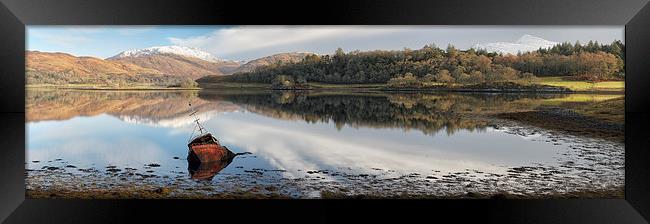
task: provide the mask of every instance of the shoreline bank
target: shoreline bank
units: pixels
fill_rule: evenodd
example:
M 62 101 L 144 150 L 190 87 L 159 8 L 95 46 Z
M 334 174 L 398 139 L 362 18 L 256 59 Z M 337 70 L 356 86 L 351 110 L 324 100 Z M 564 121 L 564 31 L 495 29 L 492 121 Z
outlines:
M 99 91 L 97 90 L 106 91 L 157 91 L 182 90 L 184 91 L 189 90 L 193 90 L 197 91 L 199 90 L 203 90 L 203 88 L 185 88 L 169 87 L 135 88 L 112 88 L 90 87 L 72 87 L 50 86 L 26 86 L 26 89 L 45 89 L 68 90 L 88 90 Z
M 577 93 L 592 94 L 625 94 L 624 88 L 602 89 L 581 89 L 575 90 L 561 86 L 554 86 L 539 84 L 535 84 L 531 86 L 522 85 L 514 83 L 499 83 L 494 85 L 480 84 L 476 84 L 471 86 L 449 87 L 429 87 L 417 88 L 403 87 L 397 88 L 393 87 L 389 87 L 384 84 L 338 84 L 310 83 L 300 86 L 288 88 L 274 88 L 271 84 L 263 83 L 204 83 L 199 85 L 203 90 L 225 89 L 257 89 L 281 91 L 308 91 L 312 90 L 329 91 L 370 91 L 393 92 L 473 92 L 496 93 L 546 93 L 569 94 Z

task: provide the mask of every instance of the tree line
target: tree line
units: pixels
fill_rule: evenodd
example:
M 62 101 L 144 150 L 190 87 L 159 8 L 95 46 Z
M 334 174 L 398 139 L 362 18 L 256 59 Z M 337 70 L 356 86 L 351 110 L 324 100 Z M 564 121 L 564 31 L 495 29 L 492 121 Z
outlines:
M 293 63 L 278 62 L 270 65 L 257 67 L 253 71 L 236 73 L 229 76 L 220 77 L 215 81 L 261 83 L 280 83 L 290 80 L 295 83 L 318 82 L 339 84 L 386 83 L 393 79 L 411 79 L 441 83 L 474 83 L 510 80 L 529 80 L 537 76 L 571 76 L 572 78 L 596 81 L 618 79 L 624 77 L 624 45 L 619 41 L 615 41 L 610 44 L 600 44 L 593 42 L 583 45 L 579 43 L 562 43 L 547 49 L 540 49 L 536 51 L 514 55 L 506 55 L 488 52 L 481 49 L 458 50 L 451 44 L 444 50 L 432 44 L 416 50 L 408 49 L 390 51 L 380 50 L 362 52 L 357 50 L 346 53 L 340 47 L 331 55 L 308 55 L 301 61 Z M 198 80 L 199 82 L 216 80 L 211 78 Z
M 609 44 L 600 44 L 595 41 L 591 41 L 582 46 L 579 42 L 572 44 L 568 42 L 561 43 L 547 49 L 542 49 L 532 52 L 515 55 L 499 55 L 494 58 L 495 63 L 502 64 L 523 72 L 529 72 L 539 76 L 571 76 L 571 78 L 578 80 L 589 80 L 598 81 L 605 80 L 620 79 L 624 77 L 625 45 L 620 41 L 616 40 Z

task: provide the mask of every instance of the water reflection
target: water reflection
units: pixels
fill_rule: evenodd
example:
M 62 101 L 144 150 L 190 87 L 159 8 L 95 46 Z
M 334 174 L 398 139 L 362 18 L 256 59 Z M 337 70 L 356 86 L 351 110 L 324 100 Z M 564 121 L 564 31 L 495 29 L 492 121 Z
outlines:
M 379 93 L 339 93 L 317 92 L 308 93 L 292 92 L 258 92 L 209 91 L 195 92 L 173 91 L 159 92 L 145 91 L 141 92 L 111 91 L 53 91 L 29 90 L 27 96 L 27 122 L 51 120 L 66 120 L 79 116 L 95 116 L 101 114 L 109 114 L 126 122 L 161 127 L 181 128 L 192 123 L 192 119 L 186 115 L 190 113 L 187 103 L 191 101 L 195 105 L 201 120 L 209 120 L 221 113 L 228 112 L 247 111 L 282 120 L 302 120 L 309 123 L 333 123 L 339 129 L 345 125 L 355 127 L 416 129 L 426 134 L 433 134 L 443 130 L 449 134 L 462 130 L 484 130 L 488 124 L 475 116 L 498 113 L 530 110 L 546 103 L 556 103 L 558 99 L 567 98 L 567 95 L 555 94 L 448 94 L 399 93 L 395 94 Z
M 357 165 L 365 168 L 405 163 L 415 169 L 426 169 L 432 162 L 447 170 L 494 167 L 488 164 L 522 164 L 532 160 L 552 161 L 552 147 L 498 132 L 490 126 L 484 116 L 497 113 L 529 110 L 548 103 L 554 103 L 569 96 L 556 94 L 536 95 L 514 94 L 352 93 L 313 92 L 241 92 L 224 91 L 184 92 L 60 91 L 29 91 L 27 105 L 29 128 L 30 157 L 40 160 L 56 155 L 66 154 L 79 160 L 98 154 L 93 161 L 110 164 L 130 164 L 152 160 L 162 160 L 161 155 L 174 155 L 173 147 L 181 145 L 192 130 L 192 122 L 186 102 L 191 101 L 207 126 L 239 152 L 250 151 L 263 155 L 270 165 L 264 166 L 285 169 L 313 169 Z M 130 156 L 127 162 L 118 158 L 120 148 L 128 151 L 131 146 L 141 146 L 129 155 L 146 154 L 141 156 Z M 414 129 L 423 134 L 409 133 Z M 84 148 L 77 152 L 69 151 L 77 148 Z M 438 135 L 441 130 L 447 137 Z M 480 144 L 491 141 L 496 144 Z M 110 144 L 122 144 L 116 148 Z M 482 134 L 470 134 L 477 131 Z M 152 149 L 145 153 L 144 149 Z
M 575 142 L 561 143 L 561 139 L 541 135 L 537 129 L 523 137 L 508 130 L 494 125 L 490 115 L 507 112 L 532 110 L 545 105 L 562 106 L 565 99 L 602 100 L 610 96 L 601 96 L 500 94 L 366 93 L 230 91 L 177 92 L 71 91 L 27 91 L 27 147 L 28 169 L 40 170 L 44 167 L 58 167 L 63 170 L 95 168 L 103 172 L 109 167 L 128 171 L 139 177 L 154 175 L 168 180 L 189 179 L 206 181 L 213 184 L 228 183 L 231 178 L 252 178 L 249 182 L 262 183 L 269 173 L 275 173 L 278 181 L 288 178 L 303 178 L 307 175 L 319 176 L 319 180 L 342 181 L 335 176 L 323 174 L 357 175 L 378 174 L 398 177 L 415 173 L 439 178 L 443 175 L 469 171 L 506 175 L 510 168 L 522 166 L 564 166 L 563 162 L 571 160 L 571 166 L 591 167 L 598 176 L 583 175 L 588 179 L 606 179 L 619 173 L 610 167 L 596 168 L 594 163 L 612 160 L 611 164 L 622 164 L 620 154 L 603 156 L 593 161 L 582 158 L 574 151 L 579 148 Z M 187 143 L 193 127 L 188 101 L 195 107 L 205 127 L 230 149 L 224 158 L 215 162 L 199 163 L 179 158 L 188 158 Z M 598 147 L 610 147 L 595 153 L 621 152 L 622 145 L 597 143 Z M 236 152 L 251 152 L 252 155 L 241 156 Z M 102 181 L 122 181 L 122 179 L 108 178 Z M 118 173 L 123 176 L 128 180 L 130 173 Z M 570 172 L 582 170 L 564 167 Z
M 192 119 L 186 115 L 190 113 L 187 105 L 190 100 L 198 111 L 203 112 L 203 116 L 211 116 L 209 112 L 235 111 L 239 108 L 230 102 L 208 102 L 197 97 L 198 91 L 73 91 L 38 89 L 29 89 L 26 95 L 26 121 L 31 122 L 54 120 L 67 120 L 77 117 L 96 116 L 102 114 L 108 114 L 129 123 L 146 124 L 156 126 L 177 127 L 193 123 Z
M 461 94 L 439 93 L 402 93 L 396 94 L 374 93 L 335 93 L 321 92 L 311 93 L 289 92 L 275 92 L 268 94 L 218 94 L 207 92 L 200 92 L 199 97 L 213 102 L 226 101 L 233 102 L 248 111 L 277 119 L 290 120 L 303 120 L 309 123 L 334 123 L 339 130 L 345 125 L 356 127 L 387 128 L 400 128 L 404 130 L 416 129 L 426 134 L 435 134 L 443 129 L 450 135 L 462 129 L 472 131 L 486 129 L 487 123 L 483 120 L 479 119 L 474 115 L 482 115 L 533 109 L 543 103 L 545 99 L 562 98 L 566 95 L 548 94 L 527 95 L 523 94 Z
M 218 173 L 226 167 L 232 162 L 236 155 L 228 150 L 227 149 L 227 153 L 220 160 L 216 160 L 208 162 L 202 162 L 199 160 L 192 160 L 188 159 L 188 171 L 192 179 L 199 180 L 211 180 Z M 191 156 L 188 152 L 188 158 Z

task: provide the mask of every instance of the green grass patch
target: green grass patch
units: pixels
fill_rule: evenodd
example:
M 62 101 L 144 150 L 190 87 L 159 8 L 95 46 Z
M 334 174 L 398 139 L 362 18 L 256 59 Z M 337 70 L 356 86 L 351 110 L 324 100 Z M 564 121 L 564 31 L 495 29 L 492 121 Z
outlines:
M 625 84 L 624 81 L 606 81 L 602 82 L 592 83 L 585 81 L 573 81 L 563 80 L 563 77 L 540 77 L 538 83 L 540 84 L 554 86 L 565 87 L 570 89 L 574 91 L 624 91 Z

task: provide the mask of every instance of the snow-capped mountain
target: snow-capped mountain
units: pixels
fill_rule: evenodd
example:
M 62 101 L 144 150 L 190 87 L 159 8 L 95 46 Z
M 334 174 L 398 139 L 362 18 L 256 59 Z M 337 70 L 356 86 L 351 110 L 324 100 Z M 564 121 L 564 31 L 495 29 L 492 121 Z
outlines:
M 176 46 L 157 46 L 142 49 L 125 51 L 107 59 L 109 61 L 120 61 L 135 64 L 144 68 L 154 69 L 164 74 L 185 77 L 195 79 L 210 75 L 216 75 L 218 76 L 232 73 L 232 71 L 240 67 L 240 63 L 228 60 L 222 60 L 208 53 L 195 48 Z
M 202 51 L 196 48 L 187 47 L 181 46 L 156 46 L 142 49 L 124 51 L 110 58 L 112 59 L 129 57 L 136 57 L 152 55 L 167 54 L 172 54 L 196 58 L 211 62 L 220 62 L 225 61 L 216 57 L 207 52 Z
M 477 44 L 473 45 L 472 48 L 479 49 L 483 49 L 489 52 L 496 52 L 506 54 L 516 54 L 519 52 L 528 52 L 537 50 L 540 48 L 549 48 L 559 43 L 557 42 L 550 41 L 542 38 L 526 34 L 524 35 L 514 42 L 498 42 Z

